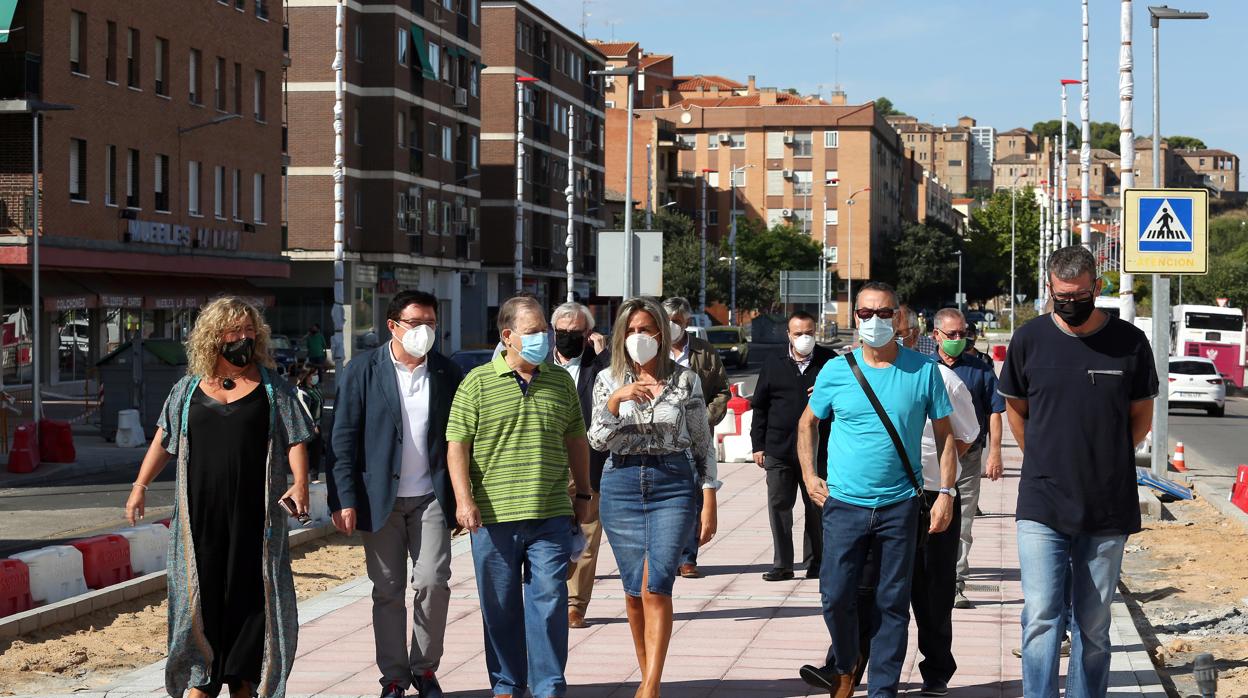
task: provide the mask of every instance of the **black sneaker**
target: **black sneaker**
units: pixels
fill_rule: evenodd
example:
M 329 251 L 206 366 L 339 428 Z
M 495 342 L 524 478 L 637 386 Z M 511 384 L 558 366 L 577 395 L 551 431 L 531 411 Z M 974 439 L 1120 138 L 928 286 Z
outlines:
M 924 683 L 921 691 L 919 695 L 924 696 L 947 696 L 949 691 L 946 683 Z
M 805 573 L 805 577 L 808 579 L 818 579 L 820 575 L 821 564 L 812 564 L 807 566 Z
M 421 698 L 443 698 L 444 694 L 436 677 L 433 671 L 425 671 L 423 675 L 418 677 L 414 681 L 414 687 Z
M 794 574 L 792 570 L 786 570 L 776 568 L 762 574 L 763 581 L 773 582 L 793 580 Z
M 404 698 L 406 690 L 397 684 L 392 682 L 386 687 L 382 691 L 380 698 Z

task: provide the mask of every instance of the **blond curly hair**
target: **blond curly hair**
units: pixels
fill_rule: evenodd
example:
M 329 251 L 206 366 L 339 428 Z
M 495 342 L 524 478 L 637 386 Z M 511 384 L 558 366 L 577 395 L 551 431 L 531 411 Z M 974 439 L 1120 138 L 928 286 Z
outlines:
M 214 299 L 202 309 L 187 339 L 186 348 L 189 375 L 201 377 L 213 376 L 225 334 L 240 329 L 248 319 L 255 325 L 256 333 L 253 363 L 272 369 L 276 366 L 270 353 L 271 331 L 260 310 L 251 304 L 235 296 L 222 296 Z

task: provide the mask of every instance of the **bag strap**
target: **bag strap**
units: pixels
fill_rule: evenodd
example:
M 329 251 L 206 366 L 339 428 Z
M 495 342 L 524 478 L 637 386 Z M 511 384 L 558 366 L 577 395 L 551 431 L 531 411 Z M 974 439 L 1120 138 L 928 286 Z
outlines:
M 890 437 L 900 458 L 908 479 L 918 495 L 923 496 L 923 491 L 914 473 L 908 455 L 894 426 L 867 380 L 851 351 L 844 356 L 846 360 L 875 411 Z

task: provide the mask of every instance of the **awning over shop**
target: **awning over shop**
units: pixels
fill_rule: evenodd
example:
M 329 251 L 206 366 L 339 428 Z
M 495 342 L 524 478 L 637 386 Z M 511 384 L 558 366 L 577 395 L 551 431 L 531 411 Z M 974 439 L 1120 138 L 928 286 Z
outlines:
M 0 0 L 0 43 L 6 43 L 8 40 L 14 15 L 16 10 L 17 0 Z
M 410 34 L 420 62 L 423 76 L 428 79 L 437 79 L 438 75 L 434 72 L 429 53 L 429 49 L 423 28 L 412 22 L 410 29 Z
M 271 292 L 257 287 L 245 280 L 178 276 L 157 276 L 136 274 L 72 273 L 50 270 L 41 272 L 40 281 L 44 312 L 50 312 L 102 308 L 111 309 L 178 310 L 199 308 L 214 298 L 225 295 L 234 295 L 262 307 L 272 307 L 276 300 Z M 30 271 L 10 272 L 28 287 L 33 286 Z
M 92 290 L 76 282 L 76 275 L 69 275 L 53 271 L 40 273 L 41 294 L 44 310 L 48 312 L 60 312 L 74 310 L 83 310 L 98 307 L 98 298 Z M 32 286 L 31 272 L 14 272 L 15 276 L 26 286 Z

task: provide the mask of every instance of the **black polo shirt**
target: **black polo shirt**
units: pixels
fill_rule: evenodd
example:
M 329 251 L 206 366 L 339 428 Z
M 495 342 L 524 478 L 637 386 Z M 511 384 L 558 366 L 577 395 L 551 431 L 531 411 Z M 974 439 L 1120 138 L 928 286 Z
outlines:
M 1140 531 L 1141 524 L 1136 488 L 1134 445 L 1130 425 L 1131 403 L 1157 396 L 1158 379 L 1149 342 L 1141 330 L 1114 317 L 1090 335 L 1074 336 L 1060 328 L 1051 315 L 1043 315 L 1021 327 L 1012 339 L 1000 379 L 999 391 L 1004 397 L 1028 400 L 1024 457 L 1015 518 L 1039 522 L 1065 534 L 1128 534 Z

